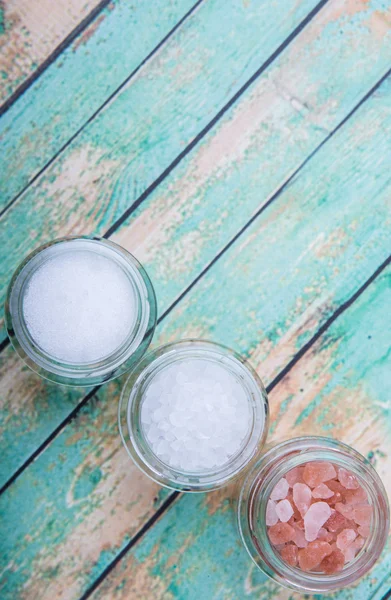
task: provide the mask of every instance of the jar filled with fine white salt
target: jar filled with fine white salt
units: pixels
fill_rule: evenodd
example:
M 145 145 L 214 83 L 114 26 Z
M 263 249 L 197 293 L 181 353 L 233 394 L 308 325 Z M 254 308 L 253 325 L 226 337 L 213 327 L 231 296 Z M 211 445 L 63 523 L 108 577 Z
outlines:
M 206 491 L 218 488 L 226 484 L 238 475 L 263 446 L 267 431 L 268 411 L 267 394 L 260 379 L 250 366 L 238 355 L 224 346 L 202 340 L 185 340 L 161 347 L 145 356 L 132 371 L 124 388 L 119 405 L 119 425 L 121 437 L 128 452 L 136 464 L 144 473 L 163 486 L 184 491 Z
M 42 246 L 29 255 L 16 270 L 9 285 L 5 308 L 6 327 L 11 343 L 29 367 L 43 377 L 62 384 L 87 386 L 100 384 L 120 375 L 130 368 L 143 356 L 152 338 L 156 322 L 156 300 L 151 282 L 146 272 L 134 257 L 123 248 L 105 239 L 84 237 L 71 237 L 56 240 Z

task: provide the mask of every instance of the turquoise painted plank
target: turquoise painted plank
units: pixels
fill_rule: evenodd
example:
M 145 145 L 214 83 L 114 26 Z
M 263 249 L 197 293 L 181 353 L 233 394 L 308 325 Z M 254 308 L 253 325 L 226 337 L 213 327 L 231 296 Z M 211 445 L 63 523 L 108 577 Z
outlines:
M 382 160 L 389 150 L 390 105 L 391 86 L 388 80 L 310 162 L 274 205 L 270 206 L 225 255 L 210 270 L 183 300 L 168 318 L 169 325 L 161 324 L 154 344 L 193 333 L 204 335 L 206 322 L 213 338 L 252 356 L 260 374 L 269 383 L 281 356 L 287 361 L 308 338 L 306 334 L 315 333 L 335 308 L 350 297 L 383 259 L 386 224 L 383 217 L 389 179 Z M 122 448 L 117 429 L 116 412 L 120 381 L 102 387 L 93 403 L 89 403 L 5 493 L 0 502 L 0 510 L 7 515 L 2 531 L 7 544 L 2 568 L 6 568 L 7 584 L 4 597 L 18 597 L 22 592 L 46 599 L 73 582 L 69 597 L 77 597 L 88 587 L 127 543 L 130 529 L 134 531 L 150 516 L 157 486 L 137 471 Z M 305 412 L 309 397 L 302 397 L 295 432 L 301 432 L 309 420 L 312 433 L 327 433 L 332 419 L 324 416 L 319 422 Z M 348 441 L 354 432 L 348 403 L 328 402 L 326 408 L 343 410 L 340 418 Z M 374 435 L 380 435 L 381 417 L 370 432 L 368 451 L 376 452 L 381 445 L 373 442 Z M 303 377 L 309 395 L 316 393 L 317 369 L 310 381 L 304 368 Z M 373 403 L 365 401 L 355 415 L 368 414 L 368 423 L 374 422 L 369 411 L 376 410 Z M 264 310 L 268 319 L 263 333 L 257 323 Z M 6 567 L 17 547 L 18 554 L 10 569 Z M 275 294 L 267 301 L 262 295 L 270 288 Z M 266 258 L 262 258 L 259 246 L 267 248 Z M 201 291 L 208 291 L 208 302 L 204 303 Z M 259 316 L 252 314 L 255 297 Z M 372 364 L 377 364 L 375 349 L 371 354 Z M 377 343 L 376 352 L 383 352 L 383 345 Z M 88 539 L 86 546 L 79 547 L 81 539 Z M 235 277 L 240 269 L 244 274 L 240 280 Z M 381 466 L 383 456 L 374 454 Z M 244 321 L 252 324 L 240 331 Z M 277 405 L 273 418 L 278 418 L 279 409 Z M 254 359 L 264 354 L 261 364 Z M 81 575 L 74 581 L 75 568 Z M 271 350 L 265 353 L 265 340 Z M 15 525 L 19 514 L 24 518 Z M 279 271 L 282 260 L 285 272 Z M 198 322 L 200 331 L 193 330 Z
M 193 600 L 201 598 L 234 599 L 238 598 L 278 600 L 303 598 L 302 594 L 289 592 L 270 580 L 255 567 L 240 543 L 232 502 L 236 492 L 230 488 L 206 495 L 182 495 L 131 551 L 127 553 L 91 596 L 92 600 L 138 598 Z M 391 493 L 391 478 L 389 474 L 391 439 L 391 406 L 388 381 L 390 364 L 389 341 L 389 308 L 391 300 L 391 268 L 387 269 L 345 313 L 341 315 L 273 391 L 270 397 L 271 406 L 282 403 L 293 396 L 288 412 L 302 409 L 311 393 L 311 385 L 318 385 L 320 394 L 316 410 L 317 416 L 322 420 L 321 413 L 330 409 L 329 421 L 345 412 L 339 405 L 348 403 L 351 414 L 345 423 L 337 423 L 337 429 L 331 429 L 329 435 L 351 444 L 371 458 L 374 450 L 381 457 L 375 462 Z M 339 600 L 369 600 L 378 590 L 391 570 L 391 549 L 389 546 L 373 570 L 355 586 L 329 596 Z M 297 428 L 287 414 L 277 421 L 274 440 L 298 435 L 319 434 L 321 430 L 316 419 L 308 418 L 305 426 Z M 303 377 L 308 381 L 303 395 L 301 388 Z M 306 598 L 319 598 L 323 596 L 306 595 Z
M 99 13 L 89 27 L 81 33 L 78 37 L 0 119 L 0 162 L 2 166 L 2 176 L 0 180 L 0 211 L 12 200 L 63 146 L 93 115 L 165 37 L 195 4 L 195 0 L 154 0 L 153 4 L 147 0 L 130 3 L 125 0 L 114 0 L 108 7 Z
M 256 211 L 342 119 L 383 71 L 389 37 L 376 37 L 366 23 L 379 4 L 374 2 L 358 14 L 361 20 L 343 36 L 339 33 L 348 19 L 337 2 L 324 9 L 288 48 L 281 57 L 229 112 L 221 122 L 132 216 L 123 225 L 113 239 L 122 244 L 144 262 L 152 276 L 158 296 L 161 315 Z M 3 241 L 9 252 L 0 266 L 4 281 L 23 255 L 38 243 L 60 234 L 95 231 L 102 232 L 110 219 L 105 210 L 111 193 L 105 193 L 105 185 L 114 188 L 111 204 L 113 208 L 126 206 L 133 192 L 131 173 L 127 170 L 113 183 L 114 170 L 104 174 L 107 164 L 104 160 L 89 169 L 77 160 L 80 156 L 76 153 L 64 173 L 78 173 L 74 181 L 60 173 L 54 182 L 57 201 L 55 209 L 48 196 L 43 203 L 39 195 L 40 186 L 6 217 L 3 223 Z M 3 394 L 3 457 L 2 477 L 3 483 L 69 413 L 77 403 L 80 396 L 49 387 L 12 358 L 12 353 L 9 349 L 3 357 L 2 372 L 13 374 L 6 381 L 18 381 L 17 389 L 12 383 Z M 330 64 L 336 65 L 325 81 L 321 73 Z M 99 174 L 105 183 L 98 194 L 95 178 Z M 35 203 L 35 212 L 26 220 L 30 202 Z M 67 213 L 77 201 L 77 212 L 72 216 Z M 26 403 L 31 390 L 36 390 L 33 401 Z M 28 237 L 27 222 L 35 235 Z M 358 60 L 359 68 L 352 68 L 353 60 Z M 376 67 L 371 53 L 377 51 Z

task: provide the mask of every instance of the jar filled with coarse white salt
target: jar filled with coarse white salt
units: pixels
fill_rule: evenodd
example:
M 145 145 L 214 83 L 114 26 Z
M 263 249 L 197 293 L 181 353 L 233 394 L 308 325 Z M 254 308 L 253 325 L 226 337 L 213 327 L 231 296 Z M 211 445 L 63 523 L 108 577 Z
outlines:
M 249 463 L 263 446 L 267 431 L 268 415 L 267 395 L 260 379 L 250 366 L 239 356 L 227 348 L 214 343 L 200 340 L 185 340 L 161 347 L 145 356 L 131 373 L 122 393 L 119 408 L 119 427 L 123 442 L 132 459 L 143 472 L 161 485 L 178 490 L 195 492 L 216 489 L 233 480 Z
M 40 247 L 28 256 L 16 270 L 9 285 L 5 307 L 5 316 L 7 331 L 12 345 L 29 367 L 43 377 L 62 384 L 87 386 L 100 384 L 120 375 L 131 368 L 144 354 L 152 338 L 156 322 L 156 300 L 151 282 L 145 270 L 131 254 L 121 247 L 107 240 L 95 237 L 71 237 L 55 240 Z
M 247 475 L 240 492 L 237 510 L 239 530 L 244 545 L 255 564 L 269 577 L 281 584 L 296 591 L 319 594 L 331 592 L 351 585 L 369 572 L 378 559 L 386 543 L 390 524 L 389 506 L 386 492 L 381 480 L 370 462 L 352 448 L 336 440 L 322 437 L 301 437 L 284 442 L 272 448 L 255 463 Z

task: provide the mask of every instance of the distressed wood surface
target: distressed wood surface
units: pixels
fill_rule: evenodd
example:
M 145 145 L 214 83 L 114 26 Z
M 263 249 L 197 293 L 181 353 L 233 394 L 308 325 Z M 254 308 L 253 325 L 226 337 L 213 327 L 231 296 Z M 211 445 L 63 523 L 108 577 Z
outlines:
M 378 471 L 391 495 L 390 455 L 391 451 L 391 404 L 389 396 L 390 338 L 391 328 L 384 329 L 385 323 L 389 323 L 389 308 L 391 300 L 391 267 L 378 276 L 357 301 L 338 318 L 273 390 L 270 395 L 271 419 L 274 428 L 269 443 L 276 443 L 290 437 L 305 435 L 326 435 L 348 443 L 369 458 Z M 200 598 L 249 599 L 301 599 L 302 595 L 284 590 L 257 570 L 241 545 L 235 525 L 233 504 L 234 491 L 230 488 L 205 495 L 182 495 L 161 519 L 119 563 L 92 596 L 93 600 L 110 598 L 115 600 L 155 598 L 164 599 L 196 600 Z M 337 599 L 350 600 L 370 599 L 388 581 L 391 568 L 391 541 L 373 571 L 356 586 L 330 596 Z
M 385 258 L 387 248 L 380 223 L 386 220 L 390 177 L 381 158 L 390 151 L 391 140 L 387 133 L 391 125 L 391 82 L 387 80 L 328 143 L 309 161 L 301 173 L 263 213 L 183 299 L 161 324 L 154 343 L 196 334 L 222 341 L 250 356 L 267 384 L 339 307 L 351 297 Z M 7 491 L 0 500 L 0 510 L 9 515 L 2 534 L 7 543 L 3 567 L 5 571 L 3 594 L 6 598 L 16 594 L 44 599 L 53 597 L 76 598 L 88 588 L 129 541 L 132 535 L 155 510 L 157 485 L 138 473 L 121 446 L 117 430 L 116 413 L 120 381 L 105 386 Z M 297 413 L 296 431 L 301 434 L 300 419 L 307 424 L 311 419 L 311 404 L 318 391 L 315 375 L 303 384 L 302 411 Z M 341 411 L 341 427 L 335 429 L 337 435 L 351 435 L 347 424 L 353 419 L 349 404 L 336 403 Z M 290 433 L 290 418 L 278 431 Z M 23 519 L 15 525 L 16 514 L 23 514 Z M 331 421 L 324 414 L 326 431 Z M 305 365 L 302 379 L 308 378 Z
M 84 29 L 56 60 L 6 113 L 0 120 L 0 159 L 5 173 L 0 181 L 0 210 L 7 206 L 64 146 L 88 121 L 146 59 L 185 15 L 194 4 L 196 0 L 154 0 L 153 6 L 149 0 L 140 0 L 136 3 L 125 0 L 115 0 L 99 12 L 89 26 Z M 4 175 L 13 172 L 12 179 Z
M 0 221 L 1 295 L 12 271 L 25 253 L 45 240 L 67 233 L 108 232 L 141 260 L 151 274 L 158 294 L 160 322 L 153 345 L 195 334 L 224 343 L 247 355 L 271 390 L 271 440 L 311 432 L 338 437 L 369 455 L 390 491 L 390 404 L 388 400 L 390 271 L 390 176 L 386 158 L 391 155 L 391 80 L 384 77 L 391 64 L 390 3 L 379 0 L 330 0 L 295 37 L 285 40 L 316 2 L 225 3 L 212 0 L 200 4 L 126 85 L 13 204 Z M 120 443 L 116 422 L 117 402 L 123 378 L 104 387 L 74 410 L 86 392 L 49 385 L 27 371 L 8 346 L 0 354 L 0 379 L 2 403 L 2 479 L 6 482 L 35 450 L 38 457 L 22 471 L 0 498 L 2 552 L 0 556 L 0 596 L 6 600 L 101 598 L 228 599 L 293 597 L 269 582 L 251 566 L 233 528 L 229 489 L 205 496 L 175 497 L 146 478 L 134 467 Z M 136 63 L 189 4 L 172 2 L 161 22 L 151 15 L 152 34 L 142 33 L 144 19 L 133 21 L 125 3 L 118 1 L 78 47 L 63 55 L 62 68 L 53 64 L 13 107 L 20 111 L 6 129 L 7 160 L 21 153 L 20 161 L 7 171 L 18 175 L 5 185 L 9 200 L 97 108 L 88 96 L 89 84 L 96 81 L 97 103 L 107 99 L 110 87 L 127 76 L 124 69 L 109 77 L 106 92 L 98 64 L 112 65 L 124 43 L 107 34 L 120 14 L 117 32 L 139 25 L 137 33 L 145 46 L 126 55 Z M 391 552 L 388 547 L 382 560 L 358 588 L 338 595 L 340 599 L 381 600 L 387 594 Z M 285 48 L 225 112 L 169 173 L 161 174 L 282 42 Z M 72 74 L 78 73 L 81 99 L 76 115 L 47 96 L 62 82 L 72 91 Z M 156 513 L 174 500 L 172 505 L 119 562 L 100 586 L 100 579 Z M 34 119 L 48 129 L 36 142 L 23 136 L 34 131 Z M 129 210 L 141 195 L 143 203 Z M 158 178 L 157 189 L 147 189 Z M 47 138 L 49 148 L 39 149 Z
M 50 55 L 65 39 L 80 22 L 84 18 L 99 4 L 99 0 L 68 0 L 64 2 L 54 2 L 50 0 L 42 0 L 38 2 L 31 0 L 3 0 L 0 4 L 0 75 L 1 79 L 0 96 L 0 104 L 9 98 L 15 91 Z
M 153 279 L 158 297 L 159 311 L 162 315 L 183 291 L 195 280 L 236 233 L 329 135 L 364 96 L 385 70 L 391 45 L 391 35 L 369 27 L 368 23 L 381 21 L 378 2 L 366 3 L 365 8 L 354 2 L 335 1 L 324 7 L 281 56 L 239 100 L 169 176 L 124 222 L 112 237 L 144 262 Z M 69 163 L 62 163 L 19 200 L 3 218 L 0 239 L 8 250 L 1 265 L 4 294 L 9 275 L 27 251 L 50 238 L 69 233 L 103 232 L 138 193 L 134 188 L 134 166 L 127 167 L 126 146 L 113 150 L 125 167 L 117 179 L 118 166 L 114 159 L 93 164 L 95 153 L 89 154 L 88 139 L 82 149 L 85 162 L 77 162 L 78 153 L 72 151 Z M 83 393 L 58 388 L 40 380 L 15 359 L 11 349 L 6 349 L 0 359 L 2 372 L 6 375 L 2 397 L 3 433 L 1 447 L 5 457 L 1 470 L 3 484 L 70 412 L 81 398 Z M 110 123 L 120 120 L 125 113 L 112 111 Z M 345 25 L 351 17 L 357 19 L 355 28 Z M 380 223 L 378 235 L 386 235 L 386 229 Z M 377 62 L 373 63 L 373 51 L 377 52 Z M 105 131 L 94 125 L 104 138 Z M 354 60 L 359 67 L 351 69 Z M 159 120 L 154 126 L 158 132 Z M 376 268 L 375 260 L 370 266 Z

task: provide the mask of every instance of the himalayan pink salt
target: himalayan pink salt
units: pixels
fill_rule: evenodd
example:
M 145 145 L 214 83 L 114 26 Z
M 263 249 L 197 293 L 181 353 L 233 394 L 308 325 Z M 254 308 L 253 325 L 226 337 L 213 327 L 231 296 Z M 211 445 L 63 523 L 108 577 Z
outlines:
M 346 490 L 344 494 L 344 496 L 346 503 L 351 504 L 358 504 L 367 503 L 368 499 L 366 491 L 361 486 L 357 489 L 353 490 Z
M 346 563 L 352 561 L 355 557 L 357 553 L 357 549 L 353 546 L 355 545 L 351 545 L 346 548 L 345 547 L 342 551 L 344 555 L 345 561 Z
M 293 510 L 293 515 L 294 519 L 299 520 L 301 519 L 301 515 L 293 499 L 293 491 L 290 490 L 286 499 L 290 502 L 291 505 Z
M 316 487 L 322 483 L 332 479 L 336 478 L 337 474 L 335 469 L 333 465 L 328 462 L 314 461 L 315 462 L 310 462 L 305 465 L 303 475 L 304 482 L 310 487 L 312 488 Z
M 335 494 L 336 492 L 343 493 L 341 492 L 345 493 L 347 491 L 346 490 L 339 481 L 333 480 L 329 480 L 327 483 L 327 487 L 333 491 Z
M 300 548 L 305 548 L 308 546 L 308 542 L 305 537 L 304 530 L 299 527 L 295 522 L 292 526 L 293 526 L 294 532 L 293 537 L 293 541 L 299 549 Z
M 341 503 L 336 503 L 335 505 L 335 509 L 340 513 L 347 519 L 353 520 L 354 511 L 354 507 L 352 505 L 348 505 Z
M 294 530 L 292 526 L 287 523 L 277 523 L 269 528 L 268 531 L 269 538 L 272 544 L 275 545 L 288 542 L 293 540 Z
M 359 549 L 363 548 L 364 544 L 365 544 L 365 540 L 363 537 L 359 536 L 358 536 L 353 543 L 355 547 L 355 548 Z
M 356 506 L 353 510 L 353 519 L 357 524 L 362 525 L 369 525 L 371 520 L 372 512 L 372 506 L 368 505 L 362 505 L 360 506 Z
M 355 531 L 351 529 L 345 529 L 340 533 L 338 534 L 337 539 L 337 543 L 336 541 L 337 546 L 340 550 L 344 550 L 351 545 L 354 540 L 356 539 L 357 535 L 356 531 Z
M 288 482 L 290 487 L 292 487 L 296 483 L 303 483 L 303 475 L 304 467 L 296 467 L 292 469 L 285 475 L 285 477 Z
M 293 509 L 290 503 L 287 499 L 284 499 L 277 503 L 275 508 L 277 516 L 281 522 L 287 522 L 292 517 L 293 513 Z
M 328 542 L 329 543 L 335 541 L 335 539 L 334 535 L 322 527 L 319 531 L 318 534 L 317 539 Z
M 343 487 L 347 489 L 356 489 L 360 487 L 357 478 L 349 471 L 343 468 L 339 468 L 338 471 L 338 478 Z
M 331 515 L 331 510 L 328 504 L 320 501 L 313 504 L 309 507 L 308 511 L 304 514 L 305 535 L 306 539 L 310 542 L 316 540 L 318 533 L 320 529 L 325 523 Z
M 334 496 L 334 492 L 323 483 L 322 483 L 315 488 L 314 488 L 312 492 L 312 496 L 317 499 L 326 499 L 330 498 Z
M 304 516 L 308 510 L 311 504 L 312 496 L 310 488 L 305 484 L 299 483 L 295 483 L 293 487 L 293 499 L 295 504 L 301 515 Z
M 340 512 L 336 511 L 335 511 L 326 522 L 325 524 L 325 528 L 329 530 L 330 532 L 334 533 L 338 532 L 347 527 L 348 521 Z
M 327 574 L 332 574 L 342 571 L 345 561 L 345 557 L 343 553 L 339 549 L 335 549 L 327 556 L 323 559 L 319 566 L 319 570 Z
M 289 485 L 286 479 L 285 478 L 281 478 L 277 483 L 273 489 L 270 496 L 270 499 L 276 501 L 280 500 L 285 499 L 288 493 L 289 489 Z
M 285 545 L 283 549 L 281 551 L 281 556 L 285 562 L 291 566 L 295 567 L 297 565 L 298 561 L 298 547 L 294 544 L 288 543 L 290 544 Z
M 358 527 L 358 532 L 363 538 L 367 538 L 369 536 L 370 532 L 370 526 L 368 525 L 362 525 Z
M 319 565 L 323 560 L 327 556 L 331 554 L 332 550 L 330 545 L 326 542 L 317 540 L 312 542 L 308 544 L 307 548 L 299 550 L 299 565 L 303 570 L 308 571 L 313 569 Z
M 274 525 L 278 522 L 278 518 L 276 510 L 276 505 L 274 501 L 270 500 L 269 500 L 267 504 L 266 511 L 266 525 L 269 526 Z

